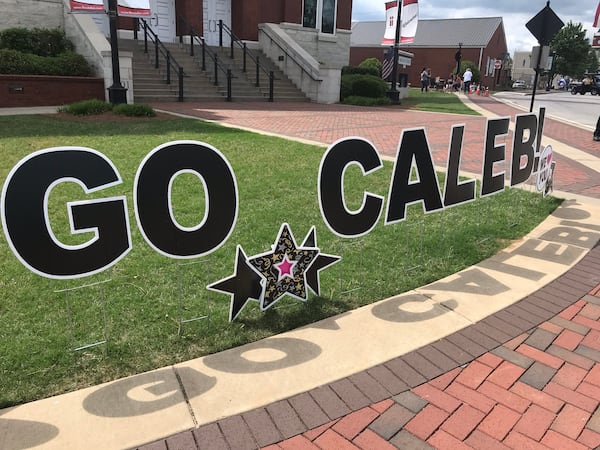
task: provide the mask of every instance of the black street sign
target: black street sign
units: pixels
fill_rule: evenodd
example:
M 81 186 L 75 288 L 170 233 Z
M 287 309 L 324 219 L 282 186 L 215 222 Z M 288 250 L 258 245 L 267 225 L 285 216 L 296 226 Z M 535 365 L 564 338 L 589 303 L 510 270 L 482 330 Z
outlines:
M 564 23 L 549 6 L 549 0 L 545 7 L 525 25 L 542 46 L 548 45 L 552 39 L 564 25 Z

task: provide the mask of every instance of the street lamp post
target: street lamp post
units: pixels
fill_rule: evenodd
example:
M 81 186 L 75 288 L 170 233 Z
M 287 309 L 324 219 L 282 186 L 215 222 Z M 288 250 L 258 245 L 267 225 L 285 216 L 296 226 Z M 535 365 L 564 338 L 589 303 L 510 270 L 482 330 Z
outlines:
M 117 0 L 108 0 L 108 11 L 110 34 L 111 55 L 112 67 L 112 85 L 108 88 L 109 100 L 112 105 L 127 103 L 126 93 L 127 89 L 121 84 L 120 77 L 119 52 L 118 47 L 117 24 Z
M 459 48 L 455 55 L 455 59 L 457 63 L 456 74 L 457 75 L 461 74 L 460 73 L 460 67 L 462 56 L 462 47 L 463 43 L 461 42 L 459 42 Z
M 397 78 L 398 54 L 400 37 L 401 21 L 401 0 L 399 0 L 397 7 L 395 35 L 395 40 L 394 40 L 392 65 L 391 84 L 390 90 L 387 93 L 388 97 L 392 103 L 396 104 L 400 104 L 399 97 L 399 92 L 396 88 L 397 82 Z

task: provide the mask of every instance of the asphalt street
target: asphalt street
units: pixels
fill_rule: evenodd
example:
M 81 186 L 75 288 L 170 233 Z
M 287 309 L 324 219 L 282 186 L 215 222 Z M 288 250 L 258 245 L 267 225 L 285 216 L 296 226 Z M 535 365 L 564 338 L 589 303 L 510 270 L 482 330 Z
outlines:
M 590 130 L 594 129 L 600 113 L 600 97 L 589 94 L 581 95 L 573 95 L 567 91 L 553 91 L 547 92 L 543 90 L 541 91 L 536 91 L 534 102 L 534 111 L 536 111 L 541 107 L 545 107 L 548 116 L 566 121 L 572 124 L 578 125 Z M 529 111 L 532 95 L 531 91 L 514 91 L 510 92 L 500 92 L 495 94 L 496 98 L 526 111 Z

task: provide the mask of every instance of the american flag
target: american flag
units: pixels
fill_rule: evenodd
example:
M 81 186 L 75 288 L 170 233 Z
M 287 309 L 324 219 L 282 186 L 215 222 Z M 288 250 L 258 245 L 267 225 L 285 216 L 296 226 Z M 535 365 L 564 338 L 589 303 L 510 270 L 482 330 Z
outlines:
M 385 55 L 385 58 L 382 65 L 382 79 L 386 81 L 392 81 L 389 79 L 392 73 L 393 65 L 393 59 L 394 51 L 393 47 L 390 47 L 387 51 Z
M 599 26 L 600 22 L 600 1 L 597 7 L 593 24 L 593 27 L 597 28 Z

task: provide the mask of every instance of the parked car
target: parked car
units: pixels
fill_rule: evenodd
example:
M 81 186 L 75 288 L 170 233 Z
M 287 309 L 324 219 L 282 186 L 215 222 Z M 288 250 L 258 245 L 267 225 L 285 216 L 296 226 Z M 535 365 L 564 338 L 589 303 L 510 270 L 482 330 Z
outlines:
M 512 87 L 514 89 L 525 89 L 527 88 L 527 84 L 522 80 L 517 80 L 513 82 Z
M 578 82 L 571 82 L 569 88 L 570 92 L 574 95 L 578 94 L 585 95 L 588 91 L 592 95 L 600 95 L 600 74 L 587 74 L 588 78 L 590 79 L 590 83 Z

